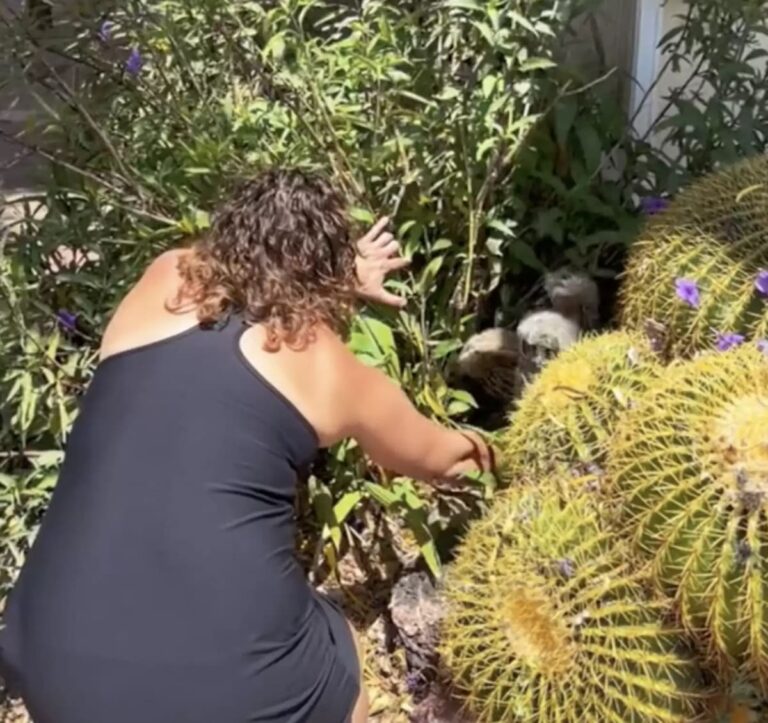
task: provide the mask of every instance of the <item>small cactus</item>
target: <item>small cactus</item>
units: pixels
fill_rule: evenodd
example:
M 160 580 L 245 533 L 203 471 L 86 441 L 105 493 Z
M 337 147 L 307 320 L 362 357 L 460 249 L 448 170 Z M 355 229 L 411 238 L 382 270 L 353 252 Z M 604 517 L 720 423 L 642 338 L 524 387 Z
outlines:
M 619 321 L 624 328 L 640 330 L 650 321 L 666 328 L 666 353 L 671 356 L 689 356 L 698 351 L 713 348 L 718 334 L 738 334 L 752 338 L 768 337 L 768 175 L 768 156 L 758 156 L 696 181 L 649 223 L 631 249 L 620 296 Z
M 677 597 L 683 625 L 697 636 L 712 661 L 721 664 L 722 672 L 739 672 L 768 690 L 768 359 L 752 343 L 724 353 L 715 352 L 673 365 L 622 420 L 613 441 L 608 461 L 608 478 L 619 496 L 626 529 L 631 530 L 638 550 L 651 558 L 653 578 L 665 592 Z
M 711 698 L 696 664 L 689 655 L 680 633 L 661 622 L 667 602 L 649 595 L 644 580 L 628 566 L 626 546 L 602 529 L 592 495 L 572 495 L 565 504 L 557 494 L 542 495 L 530 488 L 515 488 L 500 494 L 487 517 L 473 524 L 447 576 L 445 593 L 447 604 L 441 653 L 455 684 L 479 723 L 590 723 L 594 721 L 620 723 L 664 723 L 707 720 Z M 546 489 L 558 486 L 555 480 Z
M 643 391 L 659 372 L 660 368 L 645 338 L 623 332 L 612 333 L 586 338 L 569 348 L 547 364 L 539 376 L 528 386 L 500 442 L 501 451 L 500 476 L 506 484 L 515 483 L 532 474 L 547 473 L 560 466 L 584 466 L 588 469 L 603 464 L 608 443 L 620 413 L 630 405 L 634 396 Z

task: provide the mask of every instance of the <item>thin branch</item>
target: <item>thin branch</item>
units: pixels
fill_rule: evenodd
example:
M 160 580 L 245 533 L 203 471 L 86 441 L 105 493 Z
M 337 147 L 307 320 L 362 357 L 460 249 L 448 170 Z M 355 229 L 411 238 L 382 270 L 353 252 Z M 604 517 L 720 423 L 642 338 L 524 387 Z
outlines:
M 640 140 L 643 142 L 647 141 L 648 137 L 652 134 L 669 111 L 673 108 L 675 104 L 684 94 L 687 91 L 694 79 L 698 77 L 700 72 L 707 60 L 707 56 L 703 55 L 692 72 L 682 86 L 674 90 L 670 98 L 643 135 Z
M 565 91 L 560 94 L 559 98 L 575 96 L 583 93 L 605 82 L 613 75 L 617 72 L 618 68 L 615 66 L 599 77 L 572 90 Z
M 0 129 L 0 138 L 25 149 L 56 165 L 61 167 L 89 180 L 110 191 L 120 197 L 124 195 L 123 191 L 97 175 L 78 167 L 73 164 L 58 157 L 35 144 L 20 140 L 14 135 Z M 127 205 L 118 200 L 112 199 L 112 203 L 115 207 L 137 216 L 168 226 L 176 226 L 177 222 L 168 217 L 157 214 Z
M 43 60 L 44 64 L 57 84 L 59 88 L 63 90 L 63 95 L 51 89 L 56 94 L 85 120 L 88 125 L 97 135 L 121 171 L 122 181 L 134 185 L 140 198 L 144 190 L 136 180 L 131 178 L 132 172 L 128 169 L 120 155 L 105 132 L 96 122 L 84 106 L 80 103 L 75 94 L 58 73 L 47 61 Z

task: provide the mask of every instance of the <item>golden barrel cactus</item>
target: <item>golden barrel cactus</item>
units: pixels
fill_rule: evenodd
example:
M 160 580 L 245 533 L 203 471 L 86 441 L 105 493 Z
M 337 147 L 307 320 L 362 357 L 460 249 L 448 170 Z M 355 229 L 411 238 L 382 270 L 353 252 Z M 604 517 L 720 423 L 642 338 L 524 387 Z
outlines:
M 614 438 L 608 461 L 608 478 L 618 494 L 626 528 L 631 531 L 637 548 L 652 559 L 652 575 L 664 591 L 677 597 L 683 625 L 697 636 L 713 661 L 725 664 L 722 669 L 745 674 L 768 691 L 768 358 L 753 344 L 723 353 L 713 353 L 673 365 L 623 419 Z
M 457 688 L 480 723 L 588 723 L 663 723 L 711 720 L 711 695 L 679 632 L 662 622 L 667 601 L 650 596 L 645 580 L 629 568 L 625 545 L 603 530 L 591 495 L 575 495 L 565 504 L 557 494 L 541 495 L 531 488 L 514 488 L 499 495 L 488 517 L 472 525 L 447 576 L 445 591 L 447 606 L 441 654 Z
M 562 467 L 600 467 L 604 462 L 607 445 L 619 416 L 659 373 L 661 368 L 644 337 L 624 332 L 613 332 L 607 334 L 585 338 L 548 363 L 526 390 L 500 440 L 500 475 L 505 484 L 513 484 L 532 475 L 545 474 Z
M 719 334 L 735 334 L 756 339 L 768 337 L 768 157 L 759 156 L 700 179 L 685 190 L 661 213 L 651 220 L 631 249 L 620 296 L 619 321 L 624 328 L 641 330 L 650 322 L 665 328 L 665 351 L 672 356 L 684 356 L 716 346 Z

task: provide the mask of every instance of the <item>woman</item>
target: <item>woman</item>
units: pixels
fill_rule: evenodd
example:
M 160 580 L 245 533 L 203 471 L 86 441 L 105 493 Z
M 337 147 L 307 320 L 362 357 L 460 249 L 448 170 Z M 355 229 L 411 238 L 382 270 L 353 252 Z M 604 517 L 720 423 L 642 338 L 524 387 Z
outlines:
M 358 362 L 340 338 L 359 292 L 391 302 L 380 284 L 386 271 L 402 263 L 393 256 L 392 238 L 378 225 L 361 244 L 373 257 L 357 261 L 365 277 L 361 288 L 342 199 L 322 179 L 298 172 L 271 171 L 245 184 L 216 217 L 210 234 L 190 249 L 165 253 L 154 262 L 118 308 L 104 335 L 100 362 L 71 435 L 62 472 L 49 509 L 9 603 L 1 644 L 5 675 L 24 697 L 35 723 L 360 723 L 367 717 L 354 635 L 338 609 L 308 586 L 294 557 L 293 508 L 296 479 L 320 449 L 352 436 L 378 465 L 424 480 L 451 480 L 491 466 L 489 450 L 477 436 L 443 428 L 418 414 L 399 389 L 381 373 Z

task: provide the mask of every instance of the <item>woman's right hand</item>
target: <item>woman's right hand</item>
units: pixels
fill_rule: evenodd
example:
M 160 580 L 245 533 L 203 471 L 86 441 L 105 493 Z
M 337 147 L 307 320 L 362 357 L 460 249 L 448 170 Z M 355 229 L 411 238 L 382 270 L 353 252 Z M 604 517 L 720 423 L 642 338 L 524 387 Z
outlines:
M 487 443 L 480 434 L 471 430 L 462 429 L 457 432 L 468 441 L 469 447 L 467 457 L 457 462 L 441 481 L 450 485 L 462 484 L 467 482 L 467 478 L 473 474 L 496 474 L 495 453 L 493 447 Z

